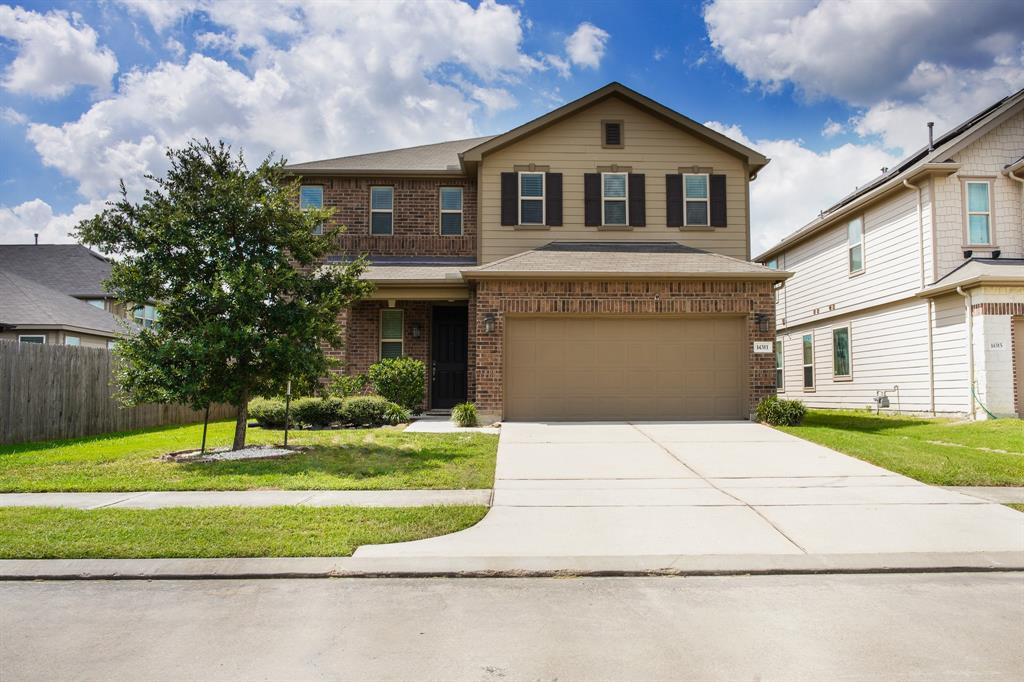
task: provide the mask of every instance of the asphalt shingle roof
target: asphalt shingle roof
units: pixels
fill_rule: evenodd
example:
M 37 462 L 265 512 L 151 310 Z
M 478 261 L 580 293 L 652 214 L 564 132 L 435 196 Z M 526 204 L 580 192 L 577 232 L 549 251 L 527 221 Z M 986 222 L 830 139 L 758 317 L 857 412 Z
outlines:
M 12 273 L 44 285 L 49 288 L 71 296 L 87 298 L 110 297 L 101 283 L 111 275 L 111 264 L 100 255 L 78 244 L 60 244 L 56 245 L 0 245 L 0 272 Z
M 111 336 L 124 331 L 126 322 L 85 302 L 4 269 L 0 269 L 0 326 L 22 326 L 71 327 L 80 328 Z
M 363 154 L 287 165 L 286 170 L 308 173 L 320 171 L 327 172 L 351 171 L 389 172 L 461 172 L 459 154 L 490 139 L 494 136 L 479 137 Z

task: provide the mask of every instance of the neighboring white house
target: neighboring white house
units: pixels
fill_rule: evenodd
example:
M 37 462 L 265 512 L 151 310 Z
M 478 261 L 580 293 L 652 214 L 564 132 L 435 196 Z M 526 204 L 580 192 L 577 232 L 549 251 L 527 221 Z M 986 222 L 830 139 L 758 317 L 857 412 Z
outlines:
M 1024 95 L 1024 89 L 986 109 L 828 209 L 820 217 L 755 258 L 760 262 L 795 274 L 777 290 L 777 379 L 779 395 L 803 400 L 810 406 L 832 408 L 873 407 L 879 391 L 886 391 L 892 409 L 924 413 L 968 414 L 978 417 L 1024 415 Z

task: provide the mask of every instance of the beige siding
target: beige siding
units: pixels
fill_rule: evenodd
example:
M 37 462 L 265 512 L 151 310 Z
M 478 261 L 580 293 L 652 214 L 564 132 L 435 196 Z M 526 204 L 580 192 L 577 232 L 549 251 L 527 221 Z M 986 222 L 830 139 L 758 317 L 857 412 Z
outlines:
M 748 258 L 748 236 L 745 161 L 702 140 L 617 98 L 610 98 L 485 157 L 481 174 L 481 262 L 488 262 L 554 241 L 615 240 L 676 240 L 697 247 L 744 259 Z M 500 225 L 500 173 L 531 163 L 550 167 L 550 171 L 563 173 L 563 197 L 564 225 L 546 230 L 520 230 Z M 646 174 L 646 226 L 628 231 L 610 231 L 584 226 L 583 174 L 611 164 L 631 167 L 633 172 Z M 727 176 L 728 227 L 711 230 L 684 230 L 666 227 L 665 175 L 693 165 L 710 168 Z M 624 149 L 601 148 L 601 120 L 622 120 L 624 124 Z
M 77 336 L 80 340 L 80 345 L 87 347 L 106 348 L 108 338 L 99 336 L 82 333 L 61 331 L 62 330 L 15 330 L 13 331 L 0 332 L 0 340 L 10 340 L 17 341 L 20 335 L 46 335 L 46 344 L 64 345 L 66 336 Z

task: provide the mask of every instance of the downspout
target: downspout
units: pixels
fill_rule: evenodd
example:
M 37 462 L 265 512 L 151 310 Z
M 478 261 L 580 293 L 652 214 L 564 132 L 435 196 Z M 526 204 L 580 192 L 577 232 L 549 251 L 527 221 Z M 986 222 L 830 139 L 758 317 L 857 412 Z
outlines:
M 920 286 L 923 290 L 926 285 L 926 269 L 925 262 L 923 210 L 922 191 L 921 187 L 903 179 L 902 184 L 909 189 L 915 190 L 917 202 L 918 240 L 919 250 L 920 278 Z M 934 417 L 936 413 L 935 396 L 935 379 L 933 349 L 932 311 L 932 301 L 930 297 L 926 302 L 926 318 L 928 353 L 929 395 L 930 411 Z
M 967 338 L 967 345 L 969 365 L 968 369 L 969 373 L 969 384 L 970 406 L 969 412 L 973 420 L 976 415 L 974 391 L 975 377 L 974 349 L 973 340 L 973 308 L 971 295 L 963 290 L 962 286 L 956 286 L 956 292 L 964 298 L 966 310 Z

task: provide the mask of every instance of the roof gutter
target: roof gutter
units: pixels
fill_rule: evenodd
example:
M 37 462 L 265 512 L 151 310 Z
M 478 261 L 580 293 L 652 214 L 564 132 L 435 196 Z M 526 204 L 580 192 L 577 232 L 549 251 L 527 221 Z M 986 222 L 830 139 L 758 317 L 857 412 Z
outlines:
M 1001 285 L 1024 286 L 1024 278 L 1017 276 L 1004 276 L 988 274 L 980 274 L 967 279 L 941 286 L 934 286 L 918 293 L 916 297 L 927 298 L 975 287 L 987 285 Z
M 739 281 L 764 280 L 780 282 L 791 277 L 793 273 L 773 270 L 768 273 L 710 273 L 652 272 L 564 271 L 505 271 L 465 270 L 461 274 L 466 281 L 477 280 L 517 280 L 521 279 L 534 280 L 539 279 L 552 280 L 667 280 L 728 280 Z

